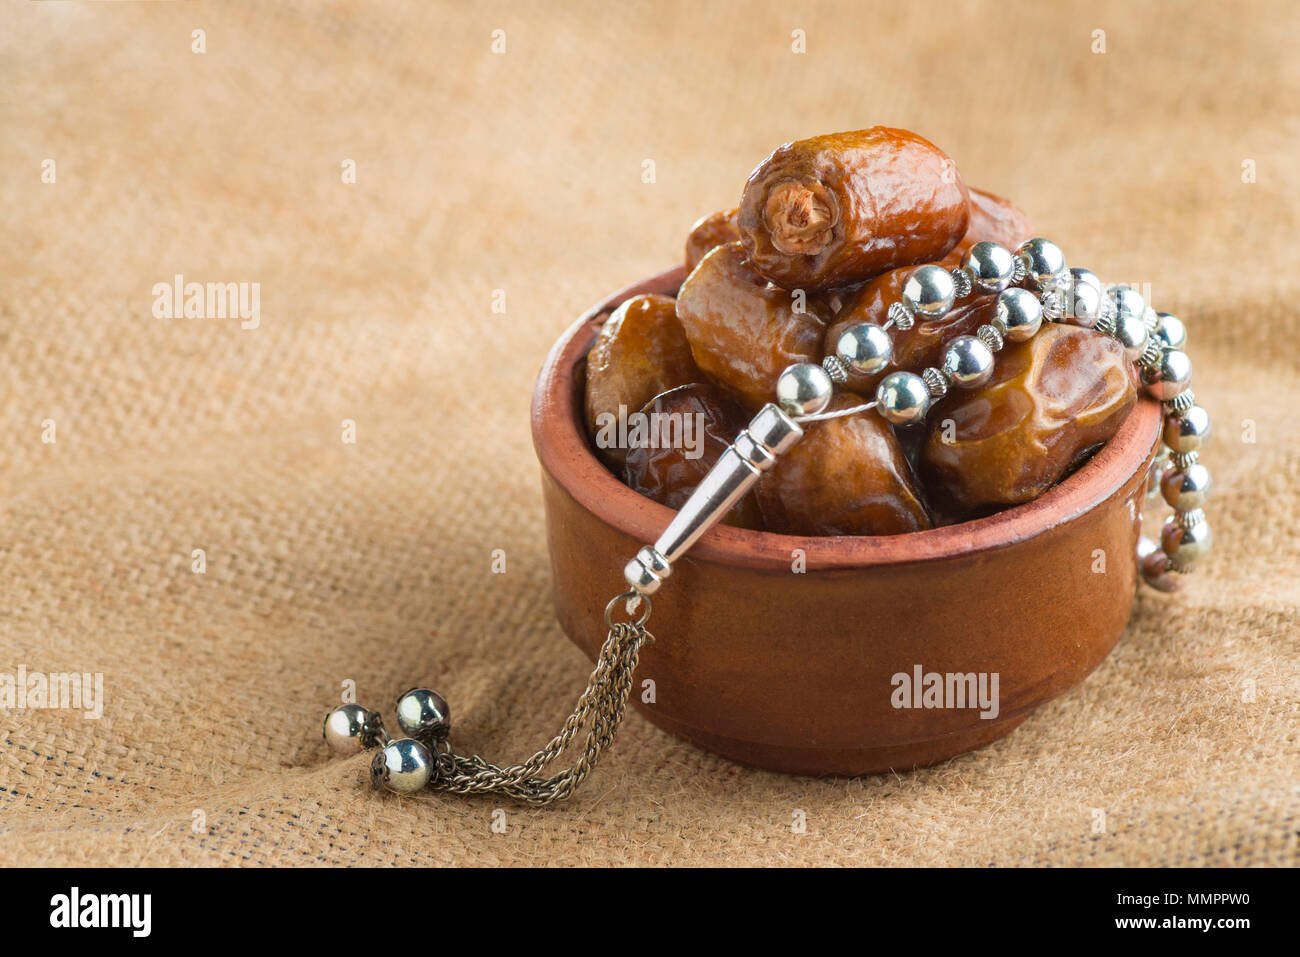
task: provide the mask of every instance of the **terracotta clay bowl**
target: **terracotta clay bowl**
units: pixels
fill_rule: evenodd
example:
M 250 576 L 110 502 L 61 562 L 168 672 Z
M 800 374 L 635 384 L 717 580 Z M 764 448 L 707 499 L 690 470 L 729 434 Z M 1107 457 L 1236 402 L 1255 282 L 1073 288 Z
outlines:
M 977 521 L 897 536 L 807 538 L 723 527 L 712 528 L 679 563 L 655 597 L 649 629 L 657 640 L 643 652 L 633 691 L 634 704 L 651 722 L 706 749 L 747 764 L 795 773 L 853 775 L 926 766 L 985 744 L 1013 731 L 1035 708 L 1083 680 L 1110 652 L 1129 621 L 1137 578 L 1135 551 L 1148 470 L 1162 421 L 1158 402 L 1143 398 L 1111 441 L 1067 479 L 1035 501 Z M 603 614 L 607 602 L 625 589 L 621 569 L 641 545 L 654 542 L 675 513 L 625 487 L 592 453 L 581 419 L 586 353 L 605 315 L 632 295 L 651 292 L 675 294 L 684 276 L 680 266 L 623 290 L 579 319 L 555 344 L 541 373 L 532 405 L 533 438 L 541 466 L 555 610 L 564 632 L 593 659 L 606 636 Z M 997 674 L 997 710 L 957 698 L 958 687 L 976 689 L 982 673 L 988 701 Z M 924 695 L 928 674 L 974 676 L 975 681 L 942 679 L 944 693 Z M 920 668 L 920 690 L 906 686 L 897 676 L 915 678 Z

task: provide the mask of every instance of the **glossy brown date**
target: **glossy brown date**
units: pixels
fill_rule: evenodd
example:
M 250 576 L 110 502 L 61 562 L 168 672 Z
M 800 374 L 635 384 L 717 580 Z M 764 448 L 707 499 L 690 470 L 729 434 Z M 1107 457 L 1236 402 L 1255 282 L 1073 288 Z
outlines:
M 970 188 L 970 221 L 966 232 L 958 244 L 936 262 L 949 270 L 960 266 L 968 249 L 977 242 L 990 241 L 999 243 L 1013 250 L 1033 235 L 1032 227 L 1025 213 L 1012 202 L 982 190 Z M 846 304 L 838 318 L 847 318 L 852 310 L 854 320 L 884 324 L 890 304 L 900 301 L 903 284 L 916 265 L 908 265 L 884 272 L 864 284 L 843 293 Z
M 703 217 L 695 223 L 686 241 L 684 258 L 687 273 L 691 272 L 703 257 L 714 248 L 729 242 L 737 241 L 740 237 L 737 222 L 738 209 L 731 209 Z
M 820 314 L 826 309 L 819 299 L 771 286 L 751 267 L 739 241 L 719 246 L 709 252 L 682 285 L 677 298 L 677 314 L 697 365 L 710 379 L 732 392 L 747 409 L 754 410 L 773 399 L 777 377 L 792 363 L 820 360 L 826 325 Z
M 886 535 L 928 529 L 933 526 L 906 459 L 892 429 L 874 410 L 807 425 L 805 434 L 758 483 L 758 502 L 767 531 L 800 535 Z M 841 392 L 832 399 L 831 411 L 863 403 L 861 397 Z
M 973 334 L 979 325 L 990 321 L 994 313 L 993 297 L 974 297 L 962 301 L 939 322 L 918 322 L 908 331 L 896 330 L 891 333 L 894 349 L 894 361 L 890 368 L 877 374 L 866 375 L 850 370 L 846 388 L 870 394 L 883 376 L 897 368 L 914 371 L 939 363 L 943 348 L 956 336 Z M 937 263 L 948 269 L 959 267 L 969 247 L 980 241 L 993 241 L 1013 249 L 1032 235 L 1032 228 L 1026 215 L 1012 202 L 971 187 L 971 219 L 966 236 Z M 888 271 L 845 294 L 843 307 L 835 313 L 835 322 L 828 330 L 824 345 L 824 355 L 834 354 L 836 342 L 845 327 L 855 322 L 867 322 L 882 325 L 887 321 L 890 304 L 901 301 L 902 286 L 916 266 L 906 266 Z
M 984 241 L 996 242 L 1014 251 L 1020 244 L 1035 235 L 1026 213 L 1013 202 L 983 190 L 972 187 L 969 191 L 970 197 L 970 220 L 967 231 L 960 244 L 963 252 L 976 242 Z
M 627 300 L 612 313 L 603 326 L 587 356 L 585 408 L 587 426 L 593 438 L 598 440 L 602 424 L 609 421 L 605 416 L 617 418 L 622 406 L 624 415 L 638 410 L 658 394 L 677 386 L 702 380 L 703 376 L 693 360 L 689 344 L 676 315 L 676 302 L 672 297 L 660 295 L 640 295 Z M 621 467 L 626 450 L 597 441 L 597 449 L 603 460 L 613 468 Z
M 928 434 L 921 452 L 920 474 L 930 501 L 949 519 L 961 521 L 992 508 L 1030 502 L 1074 469 L 1085 456 L 1115 433 L 1136 402 L 1136 378 L 1117 341 L 1094 332 L 1064 325 L 1048 325 L 1028 341 L 1008 345 L 998 354 L 992 379 L 984 386 L 970 391 L 954 390 L 927 415 Z
M 645 438 L 627 450 L 622 479 L 631 488 L 670 508 L 680 508 L 721 455 L 744 427 L 748 418 L 720 388 L 704 382 L 674 388 L 654 398 L 641 411 Z M 723 520 L 723 524 L 761 530 L 762 524 L 755 497 L 751 490 L 734 506 Z
M 749 177 L 739 208 L 738 224 L 747 255 L 763 277 L 788 289 L 821 290 L 862 282 L 895 267 L 937 261 L 966 234 L 970 213 L 969 194 L 952 160 L 930 142 L 910 132 L 881 126 L 865 130 L 825 135 L 785 144 L 776 150 Z

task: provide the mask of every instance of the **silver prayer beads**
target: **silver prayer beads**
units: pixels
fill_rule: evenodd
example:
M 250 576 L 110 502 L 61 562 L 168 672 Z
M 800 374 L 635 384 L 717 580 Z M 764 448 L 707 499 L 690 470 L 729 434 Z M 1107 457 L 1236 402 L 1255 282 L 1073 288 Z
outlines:
M 364 749 L 371 746 L 382 734 L 381 720 L 378 714 L 356 704 L 345 704 L 327 713 L 323 722 L 322 736 L 331 749 L 337 753 L 347 755 L 359 753 Z
M 395 709 L 399 726 L 407 736 L 421 740 L 435 739 L 446 736 L 450 729 L 450 710 L 445 698 L 430 689 L 415 688 L 406 692 L 398 698 Z
M 1151 364 L 1141 367 L 1140 377 L 1149 394 L 1163 401 L 1173 399 L 1187 389 L 1191 380 L 1192 366 L 1189 357 L 1183 352 L 1174 348 L 1161 348 Z
M 1050 291 L 1066 271 L 1066 265 L 1063 253 L 1055 244 L 1045 239 L 1035 238 L 1027 241 L 1018 248 L 1016 254 L 1024 268 L 1024 281 L 1039 293 Z
M 885 368 L 892 359 L 892 343 L 885 329 L 878 325 L 863 322 L 853 324 L 845 328 L 836 342 L 835 355 L 844 365 L 858 373 L 868 375 L 878 372 Z
M 977 337 L 965 335 L 956 337 L 943 351 L 942 370 L 953 385 L 959 388 L 972 389 L 986 383 L 993 373 L 994 359 L 992 350 Z
M 1000 292 L 1008 287 L 1013 279 L 1016 261 L 1011 252 L 999 244 L 987 241 L 982 241 L 974 244 L 966 253 L 963 259 L 962 269 L 969 277 L 976 290 L 983 293 L 993 293 Z
M 885 377 L 879 384 L 876 395 L 877 407 L 884 418 L 893 424 L 906 426 L 918 423 L 923 420 L 930 407 L 930 389 L 920 375 L 905 371 L 896 371 Z
M 779 377 L 776 386 L 776 401 L 784 411 L 793 416 L 817 414 L 827 407 L 832 397 L 834 385 L 829 373 L 820 366 L 809 363 L 799 363 L 786 368 Z
M 1023 341 L 1031 338 L 1041 328 L 1042 312 L 1040 300 L 1027 290 L 1019 288 L 1011 288 L 1000 293 L 997 300 L 995 324 L 1006 339 L 1015 342 Z
M 802 424 L 874 410 L 893 425 L 917 425 L 951 387 L 973 388 L 989 380 L 1003 343 L 1028 340 L 1046 320 L 1068 319 L 1116 339 L 1138 365 L 1143 386 L 1164 407 L 1163 449 L 1152 464 L 1162 497 L 1175 510 L 1162 527 L 1159 544 L 1143 535 L 1137 544 L 1138 565 L 1145 580 L 1158 589 L 1171 590 L 1212 545 L 1212 533 L 1203 509 L 1211 489 L 1210 473 L 1197 459 L 1210 433 L 1210 418 L 1190 390 L 1191 363 L 1183 351 L 1187 333 L 1178 318 L 1148 309 L 1141 296 L 1126 287 L 1104 288 L 1088 270 L 1068 270 L 1060 249 L 1045 239 L 1031 239 L 1013 253 L 996 243 L 977 243 L 954 273 L 937 266 L 921 266 L 905 281 L 902 301 L 892 304 L 885 327 L 861 322 L 845 330 L 822 366 L 801 362 L 786 369 L 777 380 L 775 402 L 764 406 L 717 461 L 654 544 L 643 546 L 623 570 L 630 590 L 611 600 L 604 613 L 609 632 L 586 690 L 559 735 L 523 763 L 503 767 L 454 753 L 448 741 L 450 711 L 444 698 L 427 689 L 411 689 L 397 700 L 398 724 L 407 737 L 390 740 L 377 713 L 350 703 L 326 714 L 321 733 L 332 749 L 349 755 L 377 746 L 370 772 L 373 785 L 406 794 L 430 787 L 461 793 L 500 793 L 537 805 L 568 797 L 590 770 L 623 718 L 641 646 L 654 640 L 645 629 L 653 594 L 671 574 L 672 566 L 803 435 Z M 886 370 L 894 354 L 886 329 L 942 318 L 957 301 L 975 292 L 998 295 L 996 315 L 973 335 L 959 336 L 946 346 L 938 368 L 892 371 L 880 381 L 874 401 L 828 412 L 836 382 L 847 382 L 848 370 L 868 374 Z M 582 755 L 568 770 L 543 777 L 542 772 L 585 726 L 588 730 Z M 615 622 L 612 614 L 622 604 L 631 620 Z
M 1186 342 L 1186 331 L 1182 322 L 1175 316 L 1165 313 L 1156 313 L 1158 321 L 1153 338 L 1160 343 L 1162 348 L 1171 349 L 1182 349 Z
M 956 294 L 956 286 L 950 273 L 942 267 L 934 265 L 923 265 L 914 270 L 905 282 L 902 291 L 902 302 L 910 314 L 917 320 L 932 319 L 942 317 L 952 308 Z
M 1076 324 L 1086 328 L 1094 327 L 1101 313 L 1105 292 L 1098 277 L 1087 269 L 1071 268 L 1069 272 L 1070 278 L 1070 289 L 1064 316 Z
M 1186 573 L 1211 545 L 1210 528 L 1201 509 L 1210 491 L 1210 474 L 1196 459 L 1209 430 L 1209 419 L 1190 393 L 1191 363 L 1181 349 L 1187 334 L 1176 317 L 1152 311 L 1135 288 L 1116 285 L 1105 289 L 1093 272 L 1068 268 L 1059 246 L 1038 237 L 1011 251 L 993 242 L 975 243 L 955 275 L 937 265 L 918 266 L 905 280 L 900 300 L 890 305 L 884 326 L 861 322 L 846 328 L 821 366 L 803 362 L 786 369 L 777 381 L 776 402 L 761 410 L 713 468 L 654 546 L 644 546 L 625 570 L 625 579 L 637 595 L 651 595 L 670 574 L 672 562 L 727 511 L 802 433 L 801 424 L 874 410 L 894 426 L 918 425 L 951 388 L 974 388 L 988 381 L 1003 343 L 1029 340 L 1047 320 L 1069 320 L 1114 338 L 1135 363 L 1147 392 L 1164 403 L 1167 417 L 1162 436 L 1169 450 L 1158 455 L 1159 489 L 1175 511 L 1162 532 L 1160 545 L 1143 537 L 1138 554 L 1144 577 L 1157 588 L 1173 588 L 1176 573 Z M 975 293 L 997 293 L 995 316 L 972 335 L 959 336 L 947 345 L 937 368 L 891 371 L 878 383 L 874 401 L 826 412 L 836 383 L 847 383 L 849 370 L 869 375 L 886 370 L 893 358 L 888 328 L 909 329 L 915 323 L 942 319 L 958 300 Z
M 374 756 L 371 766 L 371 780 L 375 788 L 386 788 L 398 793 L 407 794 L 421 790 L 428 784 L 433 772 L 434 761 L 433 754 L 427 746 L 413 738 L 402 738 L 390 742 Z

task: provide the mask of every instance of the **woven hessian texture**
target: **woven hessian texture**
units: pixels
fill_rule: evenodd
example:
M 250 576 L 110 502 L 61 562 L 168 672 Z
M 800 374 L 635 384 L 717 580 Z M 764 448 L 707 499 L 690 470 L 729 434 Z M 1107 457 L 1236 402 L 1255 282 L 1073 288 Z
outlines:
M 1300 825 L 1298 627 L 1297 271 L 1300 33 L 1294 4 L 903 4 L 884 10 L 799 4 L 334 4 L 6 3 L 1 10 L 0 361 L 6 446 L 0 550 L 0 671 L 103 673 L 104 716 L 31 708 L 0 711 L 0 864 L 1102 864 L 1294 864 Z M 1072 259 L 1112 281 L 1148 283 L 1158 306 L 1186 319 L 1200 400 L 1214 416 L 1215 552 L 1178 597 L 1142 590 L 1119 648 L 1090 678 L 995 744 L 927 771 L 852 780 L 812 780 L 746 769 L 697 749 L 631 715 L 611 753 L 569 805 L 493 815 L 499 800 L 372 795 L 362 759 L 331 760 L 319 738 L 320 717 L 350 679 L 361 702 L 384 707 L 412 683 L 437 687 L 452 701 L 459 743 L 501 761 L 521 759 L 552 735 L 585 682 L 590 665 L 553 623 L 538 476 L 527 420 L 534 377 L 551 342 L 579 313 L 614 289 L 674 263 L 693 219 L 736 202 L 749 169 L 786 139 L 880 123 L 915 129 L 948 150 L 971 183 L 1015 198 Z M 260 321 L 154 316 L 154 284 L 185 280 L 260 283 Z

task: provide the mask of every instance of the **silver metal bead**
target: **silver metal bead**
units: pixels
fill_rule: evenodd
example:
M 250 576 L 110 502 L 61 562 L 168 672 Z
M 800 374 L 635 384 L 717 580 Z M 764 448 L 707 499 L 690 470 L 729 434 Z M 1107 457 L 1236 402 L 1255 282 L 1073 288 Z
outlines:
M 327 713 L 323 721 L 322 736 L 333 751 L 340 754 L 355 754 L 378 742 L 373 740 L 382 724 L 379 715 L 361 706 L 354 704 L 345 704 Z
M 1159 324 L 1159 317 L 1155 310 L 1148 304 L 1143 314 L 1143 322 L 1148 332 L 1149 337 L 1155 332 Z
M 954 386 L 966 389 L 976 388 L 988 381 L 992 374 L 994 365 L 994 356 L 988 346 L 975 336 L 963 335 L 955 338 L 948 344 L 943 353 L 942 368 Z
M 1164 422 L 1163 439 L 1166 445 L 1176 454 L 1198 452 L 1207 442 L 1211 433 L 1211 422 L 1208 413 L 1201 406 L 1193 405 L 1185 410 L 1167 415 Z
M 951 274 L 941 266 L 931 264 L 918 267 L 907 277 L 902 290 L 902 301 L 910 313 L 918 320 L 934 319 L 942 317 L 951 309 L 956 295 L 956 288 Z
M 829 374 L 819 365 L 804 362 L 791 365 L 782 372 L 777 381 L 776 390 L 777 404 L 788 414 L 794 416 L 816 414 L 824 410 L 831 400 L 834 386 Z
M 1093 328 L 1099 318 L 1105 296 L 1105 290 L 1099 278 L 1089 270 L 1077 268 L 1069 269 L 1069 280 L 1064 312 L 1066 317 L 1072 324 L 1087 328 Z
M 1195 404 L 1195 394 L 1190 388 L 1173 399 L 1164 402 L 1163 406 L 1166 412 L 1180 412 L 1185 410 Z
M 1162 550 L 1169 560 L 1171 566 L 1177 570 L 1185 570 L 1209 552 L 1212 542 L 1212 534 L 1209 523 L 1203 519 L 1189 523 L 1180 515 L 1175 515 L 1166 520 L 1161 532 L 1161 544 Z
M 1024 265 L 1025 280 L 1037 291 L 1041 293 L 1053 287 L 1066 270 L 1066 263 L 1062 251 L 1051 241 L 1039 237 L 1024 242 L 1016 251 L 1016 256 Z
M 843 363 L 855 372 L 869 375 L 881 371 L 890 363 L 892 356 L 892 344 L 888 334 L 884 328 L 876 324 L 863 322 L 847 326 L 836 341 L 835 354 Z
M 930 406 L 931 396 L 926 382 L 918 375 L 905 371 L 896 371 L 885 377 L 878 385 L 876 397 L 880 414 L 888 421 L 896 425 L 911 425 L 923 420 Z
M 1186 468 L 1199 462 L 1199 452 L 1195 451 L 1190 452 L 1172 452 L 1170 456 L 1170 461 L 1172 465 L 1178 468 Z
M 1142 354 L 1145 348 L 1147 339 L 1147 331 L 1142 322 L 1140 315 L 1118 313 L 1114 320 L 1113 338 L 1120 343 L 1123 348 L 1125 357 L 1130 361 L 1136 361 Z
M 1210 471 L 1204 465 L 1194 463 L 1184 468 L 1173 467 L 1164 471 L 1160 481 L 1160 490 L 1164 499 L 1171 507 L 1181 510 L 1202 509 L 1209 497 L 1212 486 Z
M 401 695 L 396 702 L 397 725 L 410 737 L 423 740 L 445 737 L 450 732 L 450 711 L 446 699 L 430 689 L 414 688 Z
M 1041 304 L 1036 296 L 1027 290 L 1019 288 L 1010 288 L 999 293 L 996 305 L 996 313 L 993 323 L 1007 340 L 1014 342 L 1023 341 L 1030 338 L 1039 330 L 1042 320 Z
M 1107 294 L 1114 304 L 1117 318 L 1132 317 L 1142 321 L 1147 308 L 1145 300 L 1137 290 L 1130 286 L 1117 284 L 1108 287 Z
M 1163 401 L 1172 399 L 1190 387 L 1192 372 L 1192 362 L 1185 352 L 1175 349 L 1162 350 L 1158 363 L 1140 369 L 1140 378 L 1148 393 L 1154 397 Z
M 1185 326 L 1176 316 L 1166 313 L 1156 313 L 1159 320 L 1156 328 L 1154 337 L 1164 348 L 1181 350 L 1185 347 L 1187 338 Z
M 1015 273 L 1016 259 L 1012 252 L 1000 244 L 988 241 L 982 241 L 974 244 L 963 257 L 963 269 L 971 279 L 974 288 L 986 293 L 995 293 L 1004 290 L 1012 283 Z
M 414 793 L 425 787 L 430 779 L 433 767 L 433 754 L 426 745 L 412 738 L 401 738 L 391 742 L 375 755 L 371 765 L 371 784 L 377 789 L 382 787 L 400 793 Z

